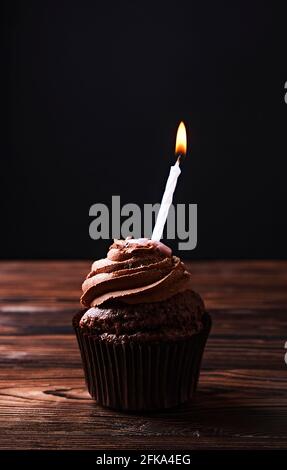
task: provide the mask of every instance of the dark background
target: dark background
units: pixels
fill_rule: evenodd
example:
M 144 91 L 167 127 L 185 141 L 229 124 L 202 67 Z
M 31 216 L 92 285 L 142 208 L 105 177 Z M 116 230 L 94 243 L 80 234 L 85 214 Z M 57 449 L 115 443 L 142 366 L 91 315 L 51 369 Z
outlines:
M 180 120 L 184 120 L 188 128 L 189 150 L 178 185 L 174 203 L 198 203 L 198 247 L 183 256 L 195 258 L 286 258 L 286 174 L 284 170 L 287 146 L 286 141 L 287 106 L 284 101 L 284 84 L 287 79 L 285 39 L 278 19 L 284 13 L 271 10 L 272 2 L 180 2 L 96 2 L 48 2 L 35 0 L 22 2 L 4 1 L 3 111 L 1 173 L 1 258 L 101 258 L 110 242 L 90 240 L 88 230 L 91 219 L 88 214 L 90 205 L 99 201 L 110 205 L 112 195 L 121 195 L 122 203 L 133 202 L 138 204 L 159 202 L 170 167 L 174 162 L 173 152 L 176 128 Z

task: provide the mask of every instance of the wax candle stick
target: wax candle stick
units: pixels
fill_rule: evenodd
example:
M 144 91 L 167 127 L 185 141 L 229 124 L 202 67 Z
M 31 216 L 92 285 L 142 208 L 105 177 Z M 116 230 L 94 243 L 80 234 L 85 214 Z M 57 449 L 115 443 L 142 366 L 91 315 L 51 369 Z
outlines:
M 180 163 L 181 159 L 186 153 L 187 142 L 186 135 L 186 130 L 183 122 L 181 122 L 178 128 L 176 142 L 176 152 L 177 160 L 175 164 L 170 169 L 170 171 L 161 203 L 160 208 L 152 235 L 152 240 L 160 241 L 168 215 L 169 209 L 172 203 L 173 197 L 177 182 L 177 180 L 181 172 L 180 167 Z

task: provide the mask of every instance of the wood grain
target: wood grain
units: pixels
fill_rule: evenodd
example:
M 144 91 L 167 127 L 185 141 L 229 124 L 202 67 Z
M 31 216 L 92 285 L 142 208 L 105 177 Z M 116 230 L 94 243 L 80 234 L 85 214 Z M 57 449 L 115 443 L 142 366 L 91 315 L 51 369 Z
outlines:
M 120 413 L 100 408 L 90 399 L 85 387 L 78 348 L 71 326 L 72 315 L 78 310 L 81 281 L 89 269 L 90 263 L 85 261 L 62 262 L 42 261 L 13 262 L 0 262 L 0 449 L 189 449 L 232 448 L 243 449 L 287 447 L 287 367 L 284 361 L 287 320 L 287 261 L 274 261 L 194 262 L 189 266 L 194 278 L 194 288 L 201 293 L 213 318 L 213 328 L 205 353 L 197 395 L 192 404 L 168 412 L 142 415 Z

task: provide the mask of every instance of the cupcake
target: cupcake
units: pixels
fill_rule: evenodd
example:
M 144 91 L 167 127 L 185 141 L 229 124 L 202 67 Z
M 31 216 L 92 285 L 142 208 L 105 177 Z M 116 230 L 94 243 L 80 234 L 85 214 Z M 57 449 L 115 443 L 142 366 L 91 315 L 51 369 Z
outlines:
M 146 239 L 114 240 L 109 250 L 106 258 L 94 262 L 90 272 L 82 285 L 83 293 L 81 301 L 84 308 L 73 317 L 73 324 L 77 337 L 82 359 L 86 382 L 90 394 L 98 404 L 118 410 L 135 411 L 144 411 L 169 408 L 190 401 L 195 391 L 198 380 L 202 356 L 211 325 L 210 316 L 205 310 L 201 297 L 191 289 L 191 275 L 178 257 L 172 256 L 171 250 L 164 244 Z

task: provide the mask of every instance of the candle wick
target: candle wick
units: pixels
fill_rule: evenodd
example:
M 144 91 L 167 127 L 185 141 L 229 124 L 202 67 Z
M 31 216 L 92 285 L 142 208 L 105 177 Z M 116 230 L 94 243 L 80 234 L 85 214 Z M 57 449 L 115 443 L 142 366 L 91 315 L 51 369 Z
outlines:
M 185 156 L 186 155 L 179 154 L 177 157 L 177 163 L 179 166 L 182 162 Z

